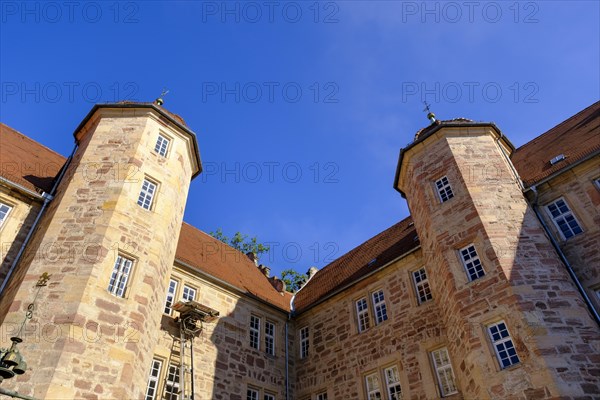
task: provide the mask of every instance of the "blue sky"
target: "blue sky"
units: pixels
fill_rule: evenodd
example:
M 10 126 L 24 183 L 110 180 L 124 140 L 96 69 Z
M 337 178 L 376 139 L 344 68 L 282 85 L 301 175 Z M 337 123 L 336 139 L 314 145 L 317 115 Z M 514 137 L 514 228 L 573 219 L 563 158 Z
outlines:
M 427 100 L 440 120 L 461 117 L 495 122 L 517 147 L 600 99 L 600 7 L 597 1 L 482 2 L 252 1 L 35 2 L 1 1 L 0 41 L 1 121 L 66 156 L 73 147 L 72 132 L 94 103 L 124 100 L 153 101 L 166 86 L 165 108 L 181 115 L 197 134 L 206 172 L 193 181 L 184 220 L 207 232 L 221 227 L 228 234 L 240 230 L 272 244 L 272 253 L 261 260 L 278 274 L 285 267 L 305 271 L 314 264 L 319 268 L 408 215 L 407 204 L 392 187 L 399 149 L 411 141 L 416 131 L 428 124 L 421 101 Z

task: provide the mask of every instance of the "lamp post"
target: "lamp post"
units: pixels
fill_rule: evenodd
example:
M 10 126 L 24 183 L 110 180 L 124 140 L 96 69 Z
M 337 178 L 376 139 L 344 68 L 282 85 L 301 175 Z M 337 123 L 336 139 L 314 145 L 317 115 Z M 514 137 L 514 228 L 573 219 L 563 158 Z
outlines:
M 26 322 L 32 318 L 35 307 L 35 302 L 42 287 L 46 286 L 50 276 L 48 273 L 43 273 L 39 278 L 36 284 L 37 290 L 33 302 L 29 304 L 25 317 L 16 336 L 11 337 L 12 345 L 8 348 L 0 348 L 0 383 L 6 379 L 10 379 L 25 372 L 27 368 L 27 363 L 19 351 L 18 344 L 24 341 L 20 336 Z

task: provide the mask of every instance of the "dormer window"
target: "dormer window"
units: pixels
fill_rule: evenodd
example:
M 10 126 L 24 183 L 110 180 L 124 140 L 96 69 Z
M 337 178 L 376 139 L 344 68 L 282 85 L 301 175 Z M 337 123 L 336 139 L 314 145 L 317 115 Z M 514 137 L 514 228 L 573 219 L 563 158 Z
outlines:
M 560 154 L 550 160 L 550 164 L 553 165 L 554 165 L 559 162 L 565 159 L 565 155 L 564 154 Z

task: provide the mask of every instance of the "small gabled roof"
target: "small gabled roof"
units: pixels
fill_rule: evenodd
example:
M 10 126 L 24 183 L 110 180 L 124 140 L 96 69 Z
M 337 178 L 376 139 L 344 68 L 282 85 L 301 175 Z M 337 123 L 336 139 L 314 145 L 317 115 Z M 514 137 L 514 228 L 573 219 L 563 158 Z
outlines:
M 564 170 L 588 157 L 600 152 L 600 101 L 595 103 L 522 146 L 513 153 L 511 159 L 525 186 L 531 186 L 547 178 Z M 564 160 L 551 164 L 550 159 L 563 154 Z
M 184 222 L 182 225 L 175 259 L 197 269 L 208 275 L 233 286 L 241 292 L 268 303 L 284 311 L 289 312 L 290 306 L 291 294 L 287 292 L 281 294 L 272 286 L 268 279 L 246 255 L 196 228 Z
M 43 192 L 49 193 L 52 189 L 56 176 L 66 161 L 65 157 L 42 145 L 3 123 L 0 123 L 0 176 L 5 179 L 28 190 L 41 194 Z
M 411 217 L 408 217 L 380 233 L 337 259 L 316 273 L 294 297 L 294 308 L 296 312 L 301 313 L 316 304 L 356 281 L 385 266 L 391 262 L 419 247 L 420 243 Z

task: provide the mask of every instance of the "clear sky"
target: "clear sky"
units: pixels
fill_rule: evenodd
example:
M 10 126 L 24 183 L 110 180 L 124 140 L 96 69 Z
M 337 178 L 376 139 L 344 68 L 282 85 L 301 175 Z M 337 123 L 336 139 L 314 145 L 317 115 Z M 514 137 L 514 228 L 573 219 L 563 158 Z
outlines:
M 261 1 L 190 1 L 0 2 L 0 41 L 1 121 L 66 156 L 73 148 L 72 132 L 95 103 L 124 100 L 153 101 L 166 86 L 165 108 L 181 115 L 197 134 L 206 173 L 193 180 L 184 220 L 207 232 L 221 227 L 228 234 L 240 230 L 272 244 L 272 253 L 261 260 L 277 273 L 290 267 L 303 272 L 314 264 L 319 268 L 408 215 L 407 204 L 392 187 L 399 149 L 411 142 L 417 130 L 428 125 L 422 101 L 427 100 L 440 120 L 461 117 L 495 122 L 516 146 L 522 145 L 600 98 L 600 10 L 598 1 L 460 1 L 456 2 L 368 1 Z

